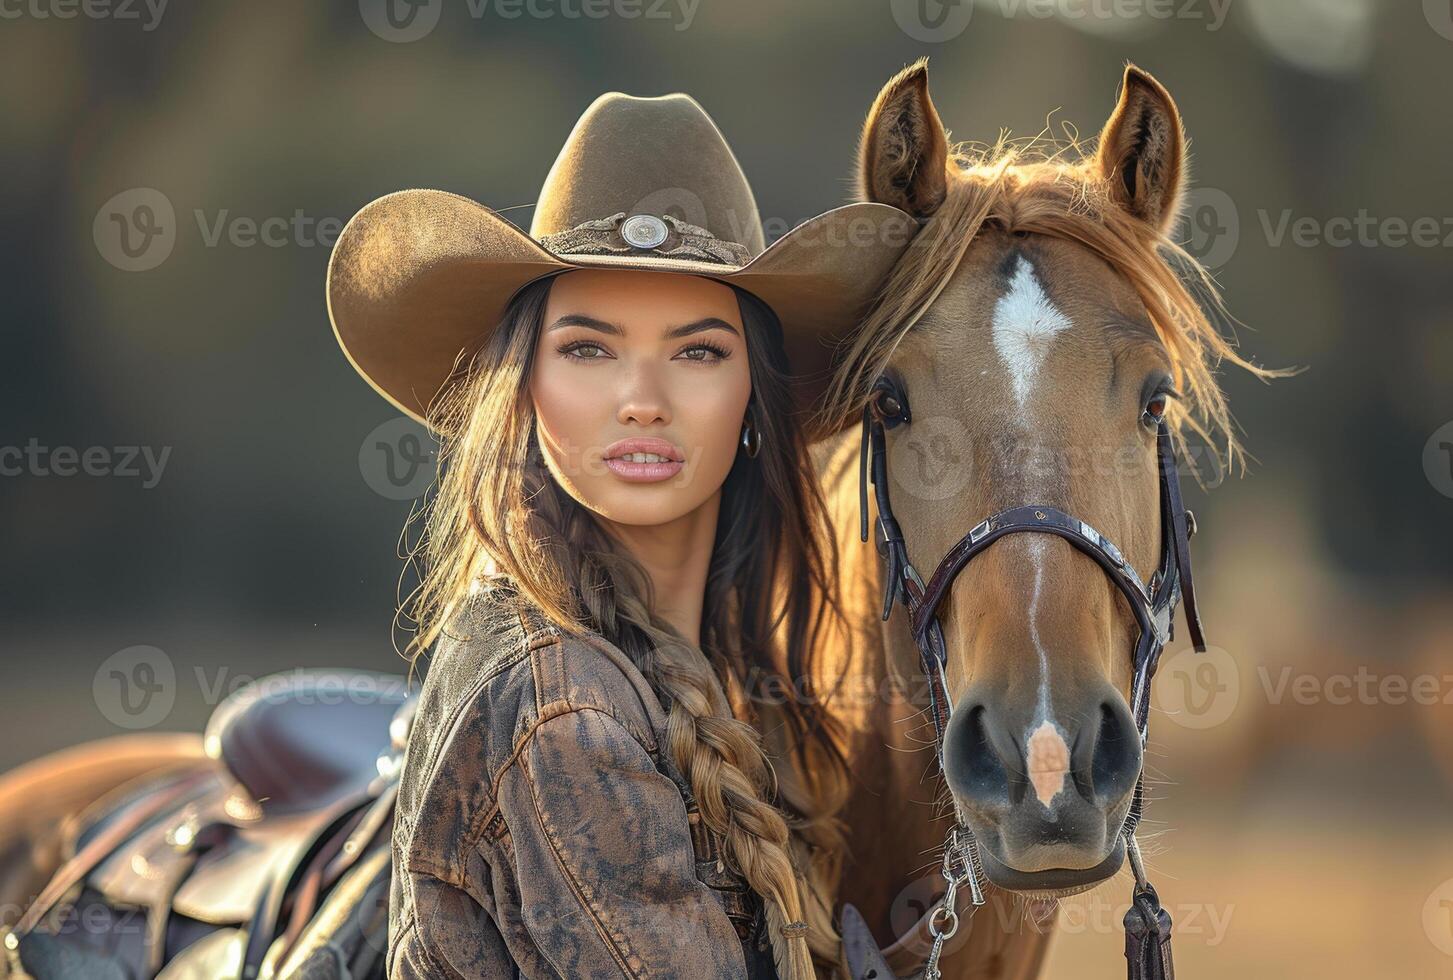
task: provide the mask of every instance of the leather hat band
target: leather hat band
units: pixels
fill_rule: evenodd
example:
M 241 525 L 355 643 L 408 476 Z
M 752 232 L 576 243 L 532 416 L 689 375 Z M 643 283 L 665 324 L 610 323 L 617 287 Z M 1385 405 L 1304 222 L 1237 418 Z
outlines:
M 680 220 L 669 214 L 660 216 L 619 212 L 609 217 L 586 221 L 564 231 L 540 237 L 537 241 L 553 253 L 559 255 L 646 255 L 654 257 L 714 263 L 734 267 L 746 266 L 752 255 L 743 244 L 718 238 L 706 229 Z

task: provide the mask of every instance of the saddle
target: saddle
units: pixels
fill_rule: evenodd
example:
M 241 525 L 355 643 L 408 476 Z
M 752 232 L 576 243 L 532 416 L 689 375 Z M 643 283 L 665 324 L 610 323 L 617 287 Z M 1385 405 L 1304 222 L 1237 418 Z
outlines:
M 88 977 L 110 980 L 245 980 L 285 976 L 323 943 L 315 917 L 330 907 L 335 922 L 346 916 L 333 892 L 356 901 L 387 892 L 389 835 L 399 772 L 416 703 L 401 676 L 342 670 L 289 671 L 260 679 L 231 695 L 213 712 L 203 736 L 206 761 L 125 784 L 79 813 L 66 839 L 67 860 L 5 939 L 11 977 Z M 383 948 L 375 941 L 371 952 L 381 976 Z

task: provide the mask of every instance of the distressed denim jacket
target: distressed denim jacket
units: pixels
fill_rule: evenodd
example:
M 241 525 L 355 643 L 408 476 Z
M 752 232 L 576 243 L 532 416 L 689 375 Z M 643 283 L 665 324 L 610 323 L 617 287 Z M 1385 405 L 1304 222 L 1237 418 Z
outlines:
M 478 593 L 435 646 L 406 753 L 393 830 L 387 973 L 390 980 L 515 978 L 740 978 L 776 980 L 760 897 L 721 860 L 720 841 L 704 827 L 689 787 L 664 749 L 666 714 L 648 682 L 624 653 L 601 638 L 566 636 L 529 609 L 515 609 L 505 592 Z

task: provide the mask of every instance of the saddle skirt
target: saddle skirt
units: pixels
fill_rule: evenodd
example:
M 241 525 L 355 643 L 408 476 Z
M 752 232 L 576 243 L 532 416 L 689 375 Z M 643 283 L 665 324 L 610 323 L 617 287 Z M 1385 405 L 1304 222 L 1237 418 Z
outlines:
M 214 711 L 203 738 L 208 761 L 126 783 L 80 813 L 67 840 L 65 863 L 7 940 L 13 974 L 41 979 L 82 974 L 132 980 L 274 976 L 310 919 L 355 864 L 372 865 L 387 847 L 396 781 L 414 705 L 401 676 L 341 670 L 292 671 L 260 679 L 231 695 Z

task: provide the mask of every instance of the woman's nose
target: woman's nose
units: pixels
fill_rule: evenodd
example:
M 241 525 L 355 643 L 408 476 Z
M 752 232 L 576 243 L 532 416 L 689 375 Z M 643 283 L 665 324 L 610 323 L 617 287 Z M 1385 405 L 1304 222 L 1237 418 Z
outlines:
M 649 368 L 639 367 L 628 372 L 619 395 L 618 420 L 621 424 L 633 423 L 641 425 L 650 425 L 655 423 L 668 424 L 671 420 L 668 400 L 662 383 Z

